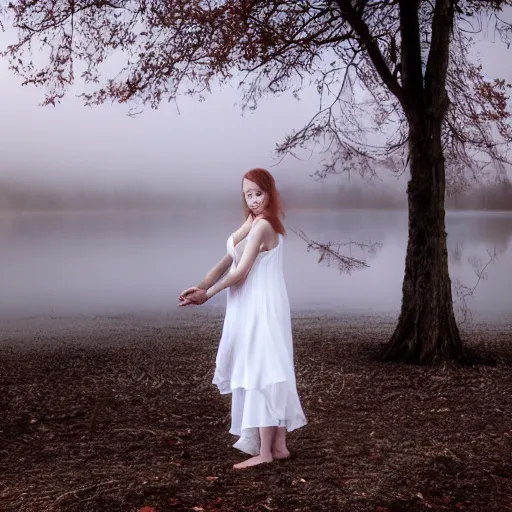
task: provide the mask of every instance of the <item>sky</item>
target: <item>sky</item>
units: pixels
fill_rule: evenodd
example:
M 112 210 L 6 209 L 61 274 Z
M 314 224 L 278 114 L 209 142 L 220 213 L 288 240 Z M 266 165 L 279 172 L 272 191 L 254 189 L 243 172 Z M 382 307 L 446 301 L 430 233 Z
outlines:
M 14 179 L 23 183 L 42 183 L 51 187 L 83 187 L 97 189 L 144 188 L 156 190 L 183 190 L 187 192 L 198 190 L 214 193 L 219 189 L 238 191 L 241 177 L 246 170 L 260 166 L 268 168 L 275 174 L 277 181 L 296 181 L 300 184 L 313 183 L 309 175 L 316 170 L 316 160 L 301 162 L 288 158 L 278 165 L 272 154 L 275 144 L 293 129 L 302 127 L 318 109 L 318 95 L 314 88 L 303 92 L 301 101 L 297 102 L 290 93 L 275 98 L 262 100 L 257 110 L 243 113 L 237 104 L 239 93 L 234 87 L 217 90 L 202 103 L 186 96 L 178 100 L 180 114 L 174 104 L 164 104 L 156 111 L 148 109 L 136 118 L 127 116 L 128 106 L 106 105 L 92 108 L 84 107 L 82 101 L 70 94 L 56 107 L 40 107 L 43 92 L 32 87 L 21 87 L 21 80 L 8 70 L 6 60 L 0 60 L 0 178 Z M 512 50 L 499 43 L 481 43 L 478 48 L 485 70 L 492 76 L 502 76 L 512 81 L 512 66 L 504 64 L 512 61 Z M 0 35 L 0 47 L 4 46 L 5 36 Z
M 240 178 L 246 170 L 258 166 L 269 167 L 278 163 L 272 156 L 275 143 L 294 127 L 301 126 L 315 110 L 318 99 L 311 94 L 302 104 L 290 97 L 276 98 L 266 101 L 256 111 L 243 113 L 235 103 L 238 99 L 237 90 L 229 89 L 217 91 L 203 103 L 186 96 L 178 100 L 179 114 L 174 104 L 163 104 L 157 111 L 148 109 L 136 118 L 127 116 L 128 106 L 107 105 L 91 108 L 84 106 L 80 99 L 68 95 L 57 107 L 39 107 L 43 92 L 32 88 L 20 86 L 20 80 L 7 70 L 5 62 L 0 62 L 0 81 L 2 88 L 0 107 L 2 118 L 0 125 L 0 147 L 3 176 L 16 176 L 20 179 L 34 177 L 38 180 L 66 185 L 82 184 L 108 187 L 119 184 L 182 188 L 239 185 Z M 306 164 L 300 174 L 306 177 L 310 166 Z M 295 168 L 298 163 L 289 161 L 288 168 Z M 286 165 L 281 165 L 286 172 Z

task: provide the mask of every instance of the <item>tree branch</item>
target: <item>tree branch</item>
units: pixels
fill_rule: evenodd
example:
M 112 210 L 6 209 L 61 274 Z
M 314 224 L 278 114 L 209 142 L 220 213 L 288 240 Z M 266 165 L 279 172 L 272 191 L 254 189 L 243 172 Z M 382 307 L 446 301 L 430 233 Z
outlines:
M 434 115 L 439 118 L 443 117 L 448 106 L 448 99 L 446 93 L 446 81 L 450 52 L 450 35 L 453 28 L 454 14 L 453 0 L 437 0 L 435 5 L 434 14 L 432 25 L 432 40 L 426 67 L 425 78 L 425 86 L 426 98 L 429 109 L 433 111 Z
M 385 61 L 383 56 L 375 39 L 371 34 L 367 25 L 362 18 L 362 13 L 359 13 L 352 5 L 351 0 L 335 0 L 341 10 L 343 16 L 360 38 L 360 42 L 366 47 L 369 56 L 372 62 L 383 81 L 388 88 L 393 93 L 403 106 L 406 106 L 404 92 L 397 79 L 391 72 Z
M 472 287 L 465 285 L 457 278 L 454 281 L 453 287 L 457 298 L 453 301 L 454 305 L 458 304 L 457 308 L 461 315 L 463 323 L 471 319 L 472 317 L 472 313 L 467 303 L 468 298 L 474 298 L 474 293 L 481 281 L 487 279 L 487 275 L 486 270 L 490 265 L 495 263 L 498 258 L 496 247 L 494 247 L 492 252 L 488 250 L 487 251 L 489 259 L 484 265 L 479 258 L 475 257 L 469 258 L 469 262 L 470 262 L 476 275 L 477 279 L 475 283 Z
M 350 251 L 352 247 L 356 247 L 363 251 L 367 251 L 369 255 L 375 254 L 383 245 L 379 242 L 371 242 L 367 243 L 355 242 L 339 243 L 335 244 L 331 242 L 325 243 L 321 243 L 311 240 L 302 230 L 296 231 L 291 229 L 297 236 L 307 243 L 307 250 L 310 251 L 312 249 L 320 253 L 318 263 L 325 262 L 328 266 L 333 260 L 337 264 L 340 272 L 349 274 L 354 271 L 370 267 L 365 261 L 351 256 L 347 256 L 341 253 L 341 247 L 348 247 Z
M 413 108 L 414 112 L 420 112 L 424 107 L 424 95 L 422 65 L 421 47 L 420 38 L 420 29 L 418 15 L 418 0 L 399 0 L 400 12 L 401 46 L 402 70 L 402 84 L 407 100 L 408 106 Z

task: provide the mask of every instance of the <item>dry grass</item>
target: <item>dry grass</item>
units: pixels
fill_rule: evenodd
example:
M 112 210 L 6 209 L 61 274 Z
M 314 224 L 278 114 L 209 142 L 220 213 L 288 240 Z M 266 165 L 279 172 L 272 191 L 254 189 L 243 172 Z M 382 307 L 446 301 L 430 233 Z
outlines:
M 380 342 L 387 340 L 392 324 L 361 319 L 356 322 L 310 316 L 294 320 L 298 389 L 310 424 L 289 436 L 293 459 L 236 473 L 230 467 L 244 456 L 230 447 L 234 440 L 229 434 L 229 397 L 221 397 L 211 383 L 216 346 L 221 327 L 220 317 L 175 327 L 159 326 L 48 330 L 38 335 L 37 343 L 21 343 L 23 331 L 4 336 L 0 346 L 0 511 L 5 512 L 131 512 L 148 505 L 158 511 L 367 511 L 378 512 L 453 511 L 512 511 L 512 336 L 510 328 L 478 329 L 467 335 L 469 346 L 496 358 L 495 366 L 425 368 L 378 362 L 375 357 Z

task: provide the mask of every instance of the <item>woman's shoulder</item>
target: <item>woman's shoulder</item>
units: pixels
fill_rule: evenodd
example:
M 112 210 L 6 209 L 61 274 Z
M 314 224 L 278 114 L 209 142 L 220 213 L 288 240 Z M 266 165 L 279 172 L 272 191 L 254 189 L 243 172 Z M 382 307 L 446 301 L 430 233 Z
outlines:
M 253 221 L 253 217 L 250 213 L 245 221 L 239 227 L 239 228 L 230 235 L 230 238 L 233 238 L 234 244 L 236 245 L 244 239 L 248 234 L 251 230 Z
M 252 231 L 269 232 L 267 233 L 274 232 L 274 231 L 273 227 L 270 221 L 264 218 L 258 218 L 253 221 L 252 226 Z
M 272 224 L 269 220 L 264 218 L 261 218 L 254 221 L 250 232 L 251 238 L 257 237 L 261 241 L 265 240 L 269 241 L 274 239 L 275 236 L 279 237 L 279 233 L 275 230 Z

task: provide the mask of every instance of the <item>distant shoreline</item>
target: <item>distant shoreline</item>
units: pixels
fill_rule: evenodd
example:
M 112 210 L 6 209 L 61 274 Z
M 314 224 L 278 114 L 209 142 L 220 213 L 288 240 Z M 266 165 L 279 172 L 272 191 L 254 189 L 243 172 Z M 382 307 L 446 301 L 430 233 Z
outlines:
M 212 197 L 201 193 L 200 189 L 181 190 L 169 184 L 157 189 L 141 185 L 137 187 L 119 183 L 115 187 L 97 188 L 90 186 L 62 186 L 39 183 L 17 183 L 0 177 L 0 210 L 56 210 L 60 211 L 91 210 L 148 210 L 161 209 L 166 210 L 178 208 L 185 209 L 197 207 L 197 197 L 201 197 L 201 207 L 218 207 L 222 204 L 234 209 L 241 207 L 241 197 L 220 186 Z M 356 185 L 338 182 L 331 182 L 322 187 L 317 187 L 313 182 L 308 185 L 282 184 L 278 187 L 286 209 L 348 208 L 353 209 L 407 210 L 407 195 L 405 190 L 389 184 L 364 184 Z M 446 195 L 445 204 L 448 210 L 497 210 L 512 211 L 512 184 L 507 178 L 499 182 L 474 185 L 470 188 Z
M 111 208 L 81 208 L 43 209 L 4 209 L 0 208 L 0 216 L 27 214 L 38 215 L 69 214 L 102 214 L 125 213 L 173 213 L 177 211 L 193 211 L 192 205 L 189 207 L 150 208 L 144 207 L 131 208 L 127 207 Z M 322 207 L 288 207 L 285 212 L 331 212 L 335 211 L 344 212 L 352 211 L 399 212 L 407 213 L 407 208 L 385 207 Z M 446 208 L 446 213 L 470 213 L 511 214 L 512 209 L 480 209 Z M 236 212 L 234 208 L 218 208 L 218 211 L 227 213 Z

